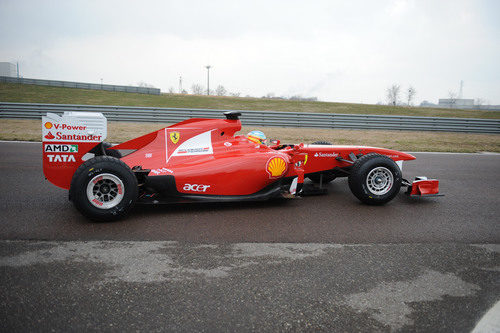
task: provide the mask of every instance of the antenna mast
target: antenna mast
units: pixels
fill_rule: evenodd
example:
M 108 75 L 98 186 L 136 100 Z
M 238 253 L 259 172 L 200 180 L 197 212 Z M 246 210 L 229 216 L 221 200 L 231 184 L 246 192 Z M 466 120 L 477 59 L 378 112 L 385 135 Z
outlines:
M 211 94 L 210 93 L 209 84 L 209 72 L 211 67 L 212 66 L 209 65 L 205 66 L 207 70 L 207 95 Z

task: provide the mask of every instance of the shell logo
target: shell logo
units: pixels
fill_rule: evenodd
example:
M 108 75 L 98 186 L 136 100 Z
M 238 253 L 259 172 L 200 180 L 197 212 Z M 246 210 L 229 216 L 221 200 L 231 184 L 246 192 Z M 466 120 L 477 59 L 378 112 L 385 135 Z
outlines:
M 45 126 L 46 129 L 51 129 L 53 125 L 51 122 L 46 122 L 44 126 Z
M 279 177 L 283 175 L 285 172 L 287 168 L 287 164 L 285 160 L 281 157 L 273 157 L 267 162 L 266 169 L 269 174 L 271 178 Z

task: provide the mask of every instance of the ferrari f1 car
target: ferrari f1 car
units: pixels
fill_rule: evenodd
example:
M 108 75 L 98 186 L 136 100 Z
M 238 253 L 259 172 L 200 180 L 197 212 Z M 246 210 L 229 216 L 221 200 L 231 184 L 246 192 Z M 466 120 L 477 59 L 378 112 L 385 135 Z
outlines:
M 225 112 L 225 119 L 190 119 L 114 146 L 104 141 L 107 135 L 107 120 L 101 113 L 66 112 L 61 116 L 49 113 L 42 118 L 43 166 L 45 177 L 56 186 L 69 190 L 69 198 L 80 212 L 91 219 L 99 221 L 115 220 L 124 217 L 136 203 L 176 203 L 210 201 L 234 201 L 265 200 L 277 197 L 291 197 L 325 192 L 324 185 L 337 177 L 348 177 L 348 184 L 353 195 L 362 202 L 371 205 L 382 205 L 392 200 L 399 193 L 402 186 L 407 188 L 407 194 L 414 196 L 438 196 L 439 181 L 422 177 L 411 183 L 402 178 L 402 162 L 415 159 L 413 155 L 389 149 L 359 146 L 339 146 L 320 141 L 312 144 L 281 144 L 278 140 L 269 145 L 252 142 L 245 136 L 234 134 L 241 130 L 240 112 Z M 304 178 L 309 178 L 315 186 L 304 186 Z M 122 150 L 133 151 L 124 157 L 120 156 Z

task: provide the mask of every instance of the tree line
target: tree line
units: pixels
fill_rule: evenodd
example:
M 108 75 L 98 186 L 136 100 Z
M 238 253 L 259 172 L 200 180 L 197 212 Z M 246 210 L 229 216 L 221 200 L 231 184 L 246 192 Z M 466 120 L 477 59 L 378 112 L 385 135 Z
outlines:
M 277 99 L 285 100 L 302 101 L 316 101 L 319 99 L 316 97 L 303 97 L 302 95 L 298 94 L 289 97 L 283 96 L 277 96 L 273 93 L 268 93 L 260 98 Z M 226 89 L 223 85 L 218 85 L 214 90 L 210 89 L 208 95 L 237 97 L 241 97 L 241 93 L 237 92 L 231 92 Z M 207 90 L 203 85 L 199 84 L 193 84 L 190 90 L 192 95 L 207 95 Z M 168 89 L 168 94 L 173 94 L 177 93 L 173 86 Z M 183 94 L 190 94 L 187 90 L 183 89 L 178 93 Z M 247 95 L 244 97 L 255 98 L 259 98 L 254 96 Z
M 386 96 L 388 104 L 389 105 L 394 105 L 392 106 L 400 105 L 402 104 L 401 95 L 401 86 L 398 84 L 394 84 L 387 88 L 386 92 Z M 413 86 L 409 86 L 406 90 L 404 94 L 404 102 L 407 106 L 411 106 L 413 101 L 416 94 L 416 90 Z

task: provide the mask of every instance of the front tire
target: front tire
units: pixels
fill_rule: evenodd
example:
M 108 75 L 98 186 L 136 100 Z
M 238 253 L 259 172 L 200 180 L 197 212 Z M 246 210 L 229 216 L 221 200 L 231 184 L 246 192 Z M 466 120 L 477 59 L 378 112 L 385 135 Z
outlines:
M 132 208 L 137 200 L 138 192 L 138 185 L 137 180 L 133 172 L 125 163 L 118 159 L 110 156 L 97 156 L 85 162 L 78 168 L 73 176 L 70 188 L 70 197 L 78 211 L 92 220 L 101 222 L 117 220 L 124 217 Z
M 402 179 L 401 171 L 397 164 L 390 158 L 386 156 L 374 153 L 371 153 L 358 158 L 352 167 L 348 180 L 349 186 L 354 196 L 364 203 L 371 205 L 382 205 L 392 200 L 399 192 L 401 187 Z

